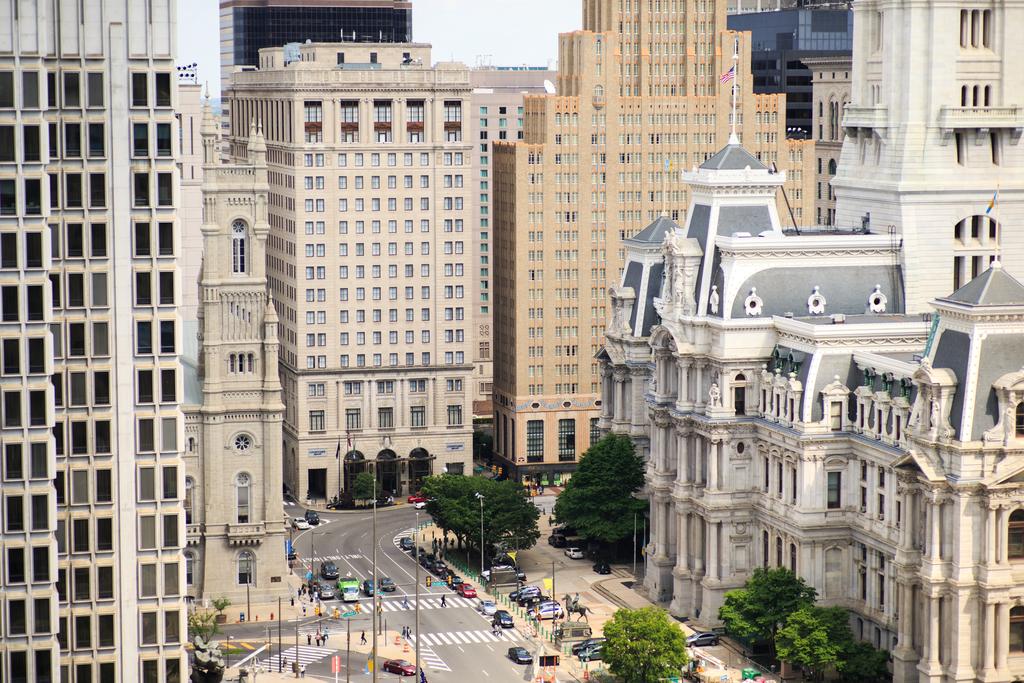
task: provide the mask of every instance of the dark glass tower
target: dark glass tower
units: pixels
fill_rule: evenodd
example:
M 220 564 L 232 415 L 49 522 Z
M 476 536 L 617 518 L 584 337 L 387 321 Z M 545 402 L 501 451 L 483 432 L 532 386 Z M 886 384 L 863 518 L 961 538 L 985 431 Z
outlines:
M 337 42 L 342 41 L 365 42 L 412 42 L 412 1 L 406 0 L 220 0 L 220 9 L 222 84 L 227 87 L 227 78 L 233 67 L 239 65 L 252 66 L 258 64 L 258 50 L 268 47 L 278 47 L 291 42 Z

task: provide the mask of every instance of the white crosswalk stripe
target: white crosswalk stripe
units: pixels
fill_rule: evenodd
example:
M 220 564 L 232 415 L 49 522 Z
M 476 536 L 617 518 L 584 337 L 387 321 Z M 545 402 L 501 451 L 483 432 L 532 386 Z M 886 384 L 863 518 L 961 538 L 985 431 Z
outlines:
M 333 650 L 321 647 L 312 647 L 299 645 L 298 650 L 298 661 L 302 664 L 308 665 L 333 654 Z M 293 646 L 284 650 L 283 654 L 283 666 L 289 666 L 292 662 L 296 661 L 296 648 Z M 271 657 L 265 659 L 261 661 L 261 665 L 267 670 L 275 670 L 278 665 L 278 660 L 282 655 L 275 654 Z
M 423 646 L 436 646 L 470 644 L 482 644 L 496 642 L 511 642 L 524 640 L 523 635 L 516 629 L 503 629 L 499 635 L 494 635 L 491 631 L 485 630 L 428 633 L 420 635 L 421 651 Z M 415 643 L 415 636 L 410 641 Z
M 421 666 L 439 671 L 452 672 L 451 668 L 432 649 L 421 644 L 420 653 Z
M 385 598 L 381 603 L 383 611 L 389 611 L 393 612 L 415 610 L 416 598 L 408 598 L 408 608 L 401 598 Z M 477 600 L 455 596 L 446 596 L 446 601 L 447 609 L 456 608 L 476 608 L 479 603 Z M 440 598 L 420 598 L 420 609 L 443 609 L 440 603 Z

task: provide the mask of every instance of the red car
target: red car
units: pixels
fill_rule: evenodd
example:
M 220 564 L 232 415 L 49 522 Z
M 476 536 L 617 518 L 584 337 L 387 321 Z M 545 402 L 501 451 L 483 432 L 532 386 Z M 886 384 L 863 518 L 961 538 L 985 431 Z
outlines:
M 384 662 L 383 667 L 383 671 L 398 674 L 402 676 L 416 676 L 416 668 L 414 664 L 408 661 L 399 659 L 392 659 Z
M 465 598 L 477 598 L 477 593 L 474 587 L 471 584 L 463 583 L 457 585 L 456 592 L 461 596 Z
M 427 501 L 427 498 L 417 493 L 409 496 L 408 501 L 409 504 L 413 504 Z

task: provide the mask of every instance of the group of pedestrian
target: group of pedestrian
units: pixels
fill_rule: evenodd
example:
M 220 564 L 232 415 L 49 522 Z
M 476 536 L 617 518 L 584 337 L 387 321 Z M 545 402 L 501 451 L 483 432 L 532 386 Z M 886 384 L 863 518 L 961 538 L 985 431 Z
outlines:
M 307 633 L 307 645 L 311 646 L 315 643 L 316 647 L 320 647 L 327 644 L 329 637 L 329 631 L 326 627 L 322 630 L 318 629 L 315 633 Z

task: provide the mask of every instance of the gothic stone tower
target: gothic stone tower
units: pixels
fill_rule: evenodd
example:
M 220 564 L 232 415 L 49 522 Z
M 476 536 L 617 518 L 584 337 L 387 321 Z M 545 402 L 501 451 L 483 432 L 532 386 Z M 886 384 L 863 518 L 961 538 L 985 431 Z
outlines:
M 1024 1 L 959 3 L 858 0 L 855 4 L 852 98 L 843 115 L 845 138 L 834 187 L 837 200 L 837 223 L 842 227 L 858 227 L 869 214 L 872 232 L 893 231 L 894 258 L 904 269 L 908 313 L 930 311 L 930 301 L 956 289 L 982 273 L 998 255 L 1007 270 L 1020 278 L 1024 271 L 1024 146 L 1020 142 L 1024 121 L 1024 59 L 1013 34 L 1024 25 Z M 988 208 L 998 190 L 998 202 Z
M 248 142 L 248 158 L 231 165 L 218 164 L 217 124 L 207 105 L 203 113 L 202 138 L 204 159 L 203 222 L 204 258 L 200 281 L 200 338 L 199 369 L 203 403 L 193 424 L 198 426 L 198 450 L 193 495 L 200 532 L 200 558 L 191 558 L 194 580 L 203 582 L 195 593 L 207 598 L 225 595 L 236 602 L 245 599 L 246 584 L 264 600 L 286 592 L 285 522 L 282 495 L 282 393 L 278 373 L 278 317 L 267 290 L 265 251 L 269 227 L 267 220 L 268 184 L 265 141 L 261 130 L 253 129 Z

